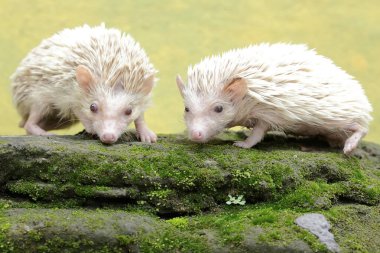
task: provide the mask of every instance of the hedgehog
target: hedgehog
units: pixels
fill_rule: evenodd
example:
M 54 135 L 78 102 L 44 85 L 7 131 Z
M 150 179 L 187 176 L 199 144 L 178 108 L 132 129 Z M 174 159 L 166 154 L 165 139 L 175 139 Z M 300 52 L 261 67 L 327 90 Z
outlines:
M 243 126 L 252 130 L 244 141 L 236 141 L 234 145 L 243 148 L 251 148 L 260 142 L 268 131 L 278 131 L 298 136 L 323 136 L 332 147 L 342 147 L 345 154 L 351 153 L 368 131 L 369 124 L 372 119 L 371 114 L 372 108 L 359 82 L 333 63 L 330 59 L 317 54 L 315 50 L 309 49 L 306 45 L 279 43 L 273 44 L 264 43 L 256 45 L 252 45 L 245 48 L 232 50 L 219 55 L 208 57 L 197 64 L 188 68 L 188 83 L 184 83 L 178 74 L 176 81 L 180 92 L 184 100 L 185 108 L 184 118 L 190 139 L 196 142 L 204 143 L 225 129 L 237 126 Z
M 20 125 L 30 135 L 50 135 L 49 131 L 68 127 L 80 121 L 87 132 L 98 136 L 101 142 L 111 144 L 117 141 L 130 123 L 134 121 L 137 135 L 142 142 L 155 142 L 157 137 L 147 126 L 144 119 L 144 112 L 150 104 L 152 88 L 155 84 L 155 75 L 157 71 L 150 62 L 145 52 L 132 37 L 114 28 L 106 28 L 104 24 L 93 27 L 85 25 L 71 29 L 65 29 L 49 38 L 44 40 L 25 57 L 11 77 L 12 85 L 13 101 L 22 119 Z

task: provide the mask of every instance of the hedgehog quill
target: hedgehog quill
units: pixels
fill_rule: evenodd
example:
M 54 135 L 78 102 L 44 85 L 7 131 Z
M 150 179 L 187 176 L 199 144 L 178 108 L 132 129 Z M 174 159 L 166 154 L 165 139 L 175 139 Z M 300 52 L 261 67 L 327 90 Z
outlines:
M 28 134 L 37 135 L 49 135 L 49 130 L 65 128 L 79 121 L 83 124 L 88 133 L 97 134 L 102 142 L 108 144 L 115 143 L 130 123 L 134 121 L 138 136 L 142 142 L 155 142 L 157 137 L 147 126 L 144 119 L 144 112 L 150 103 L 151 91 L 155 83 L 155 76 L 156 72 L 145 52 L 131 36 L 123 33 L 116 29 L 109 29 L 102 25 L 95 27 L 90 27 L 86 25 L 72 29 L 66 29 L 41 42 L 41 44 L 32 50 L 21 63 L 11 78 L 12 82 L 13 100 L 22 119 L 20 126 L 25 128 Z
M 304 45 L 295 45 L 279 43 L 253 45 L 246 48 L 232 50 L 217 56 L 208 57 L 188 69 L 188 81 L 186 85 L 178 75 L 177 84 L 185 104 L 185 111 L 184 116 L 190 139 L 197 142 L 206 142 L 226 128 L 241 126 L 253 129 L 246 140 L 234 142 L 235 146 L 246 148 L 253 147 L 262 140 L 267 131 L 274 130 L 297 135 L 310 136 L 324 136 L 332 147 L 342 147 L 345 154 L 351 153 L 357 146 L 360 140 L 366 135 L 371 117 L 372 108 L 360 84 L 354 78 L 338 67 L 329 59 L 309 49 Z

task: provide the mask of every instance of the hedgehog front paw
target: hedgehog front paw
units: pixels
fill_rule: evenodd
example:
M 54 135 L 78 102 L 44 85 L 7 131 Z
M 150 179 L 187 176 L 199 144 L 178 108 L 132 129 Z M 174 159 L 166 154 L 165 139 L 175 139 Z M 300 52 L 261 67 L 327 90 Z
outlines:
M 233 145 L 238 147 L 247 149 L 252 147 L 252 146 L 251 144 L 246 142 L 247 141 L 235 141 Z
M 155 143 L 157 140 L 157 136 L 154 132 L 147 128 L 142 128 L 144 129 L 139 129 L 137 132 L 137 136 L 140 140 L 142 142 L 151 143 Z
M 343 151 L 345 155 L 347 155 L 351 154 L 356 147 L 357 146 L 351 143 L 346 143 L 346 145 L 344 147 Z

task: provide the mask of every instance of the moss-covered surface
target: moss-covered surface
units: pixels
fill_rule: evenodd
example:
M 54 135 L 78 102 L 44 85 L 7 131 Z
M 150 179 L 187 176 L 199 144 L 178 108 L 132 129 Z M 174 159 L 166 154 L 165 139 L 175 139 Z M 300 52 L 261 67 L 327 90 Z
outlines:
M 68 252 L 279 252 L 327 252 L 325 246 L 319 243 L 316 237 L 295 225 L 293 220 L 305 212 L 322 212 L 332 224 L 332 230 L 343 252 L 380 252 L 380 208 L 380 146 L 364 142 L 351 158 L 317 140 L 286 138 L 279 136 L 270 136 L 255 148 L 247 150 L 233 147 L 231 140 L 243 137 L 241 133 L 229 133 L 208 144 L 197 144 L 189 142 L 177 135 L 162 135 L 156 145 L 123 140 L 113 146 L 106 146 L 85 136 L 25 137 L 0 137 L 0 248 L 4 251 L 56 252 L 61 248 L 66 248 Z M 244 206 L 228 206 L 229 195 L 235 197 L 242 195 L 246 202 Z

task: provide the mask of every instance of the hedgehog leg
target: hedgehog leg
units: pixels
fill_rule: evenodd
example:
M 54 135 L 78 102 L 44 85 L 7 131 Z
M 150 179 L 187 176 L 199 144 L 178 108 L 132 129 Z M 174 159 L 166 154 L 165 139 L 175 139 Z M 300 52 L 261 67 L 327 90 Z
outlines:
M 137 134 L 137 136 L 142 142 L 153 143 L 157 141 L 157 137 L 155 133 L 149 129 L 145 122 L 144 118 L 144 114 L 142 114 L 134 121 L 135 125 Z
M 22 119 L 19 123 L 19 127 L 22 128 L 24 127 L 26 120 L 26 118 L 22 118 Z
M 251 133 L 247 138 L 245 141 L 238 141 L 234 143 L 234 147 L 235 146 L 243 148 L 250 148 L 254 146 L 261 141 L 264 137 L 266 133 L 269 129 L 270 125 L 267 123 L 262 121 L 258 121 Z
M 344 154 L 348 155 L 349 154 L 358 146 L 360 140 L 367 134 L 367 130 L 357 124 L 353 125 L 346 129 L 353 132 L 353 133 L 345 142 L 344 148 L 343 150 Z
M 51 134 L 47 132 L 38 125 L 39 121 L 40 122 L 43 117 L 42 112 L 33 108 L 32 108 L 26 121 L 24 125 L 25 131 L 26 129 L 27 134 L 32 135 L 51 135 Z

